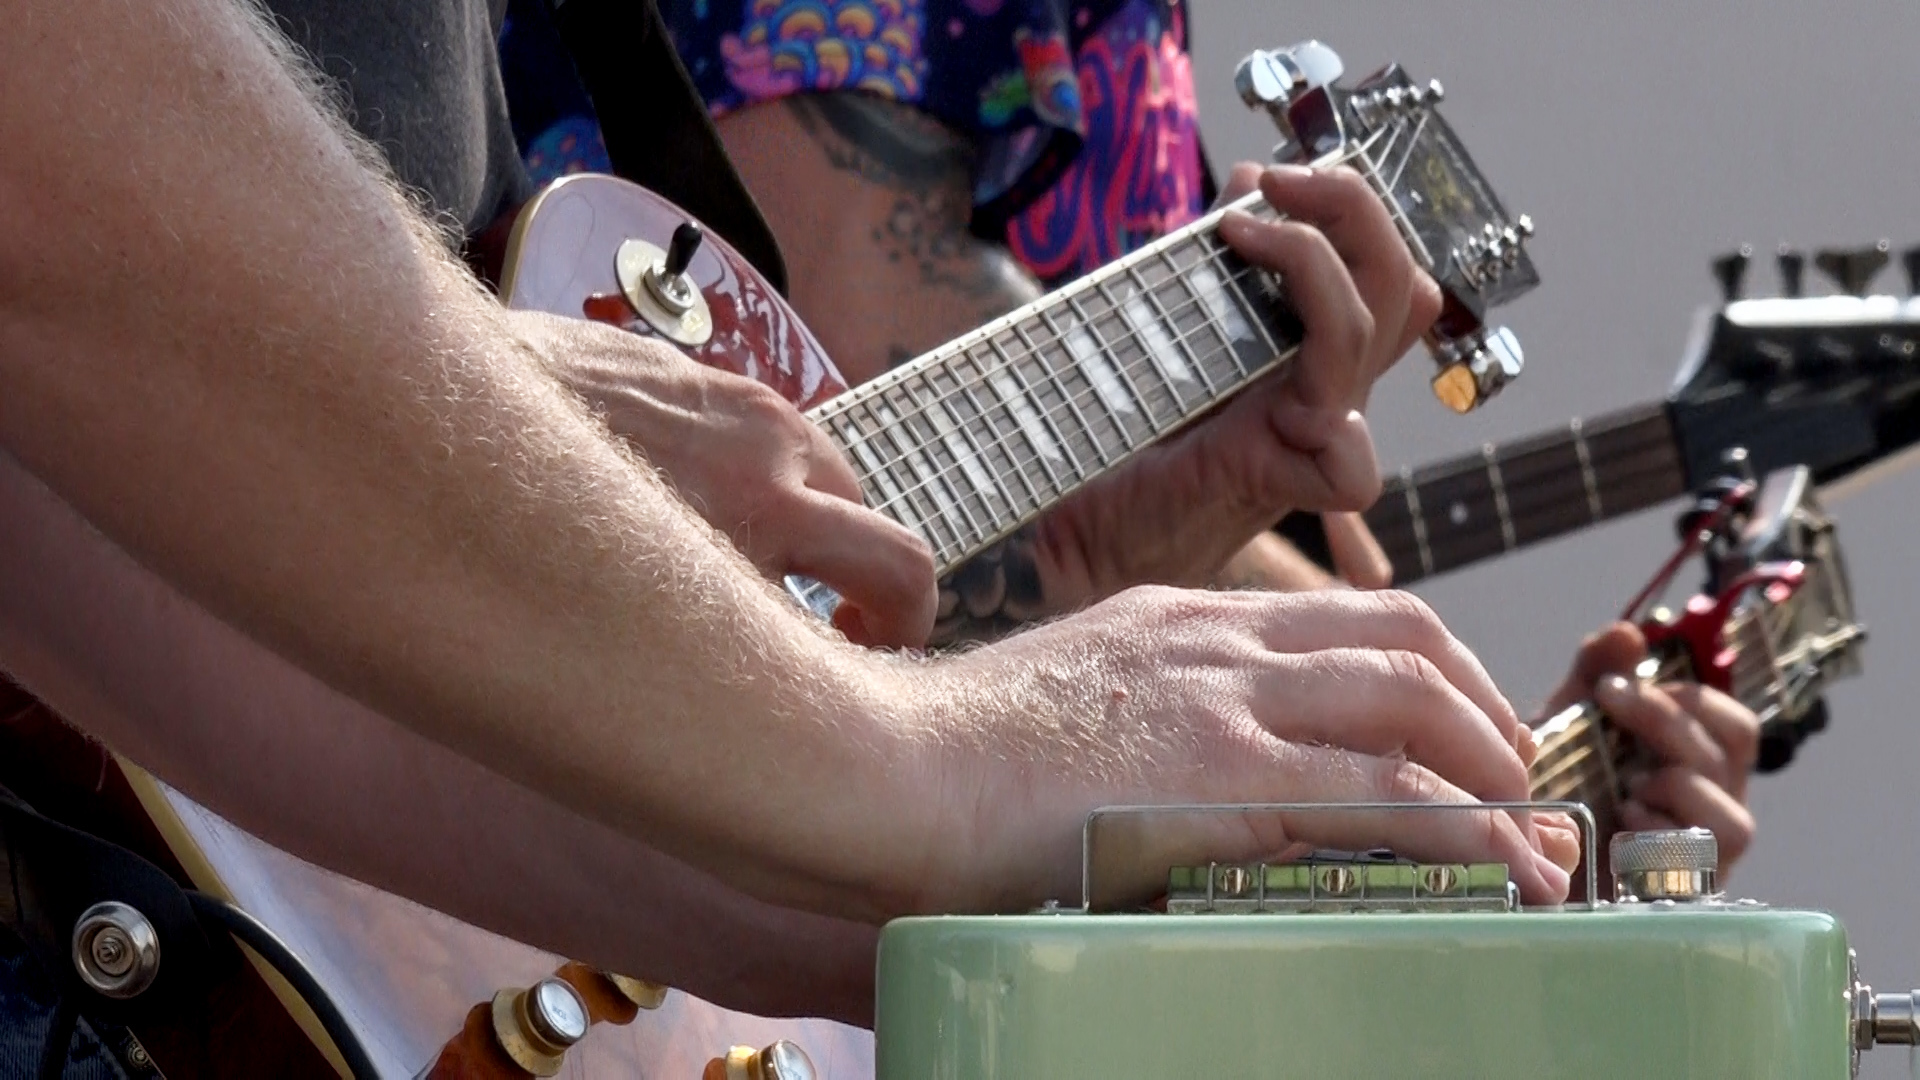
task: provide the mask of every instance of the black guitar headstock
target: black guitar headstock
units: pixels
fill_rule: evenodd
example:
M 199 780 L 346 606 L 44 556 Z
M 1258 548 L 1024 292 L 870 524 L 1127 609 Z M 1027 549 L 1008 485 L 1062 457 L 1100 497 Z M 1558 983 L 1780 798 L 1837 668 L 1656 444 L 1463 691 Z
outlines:
M 1787 247 L 1775 253 L 1783 295 L 1759 300 L 1740 297 L 1752 251 L 1744 248 L 1714 261 L 1713 269 L 1725 295 L 1722 306 L 1703 312 L 1669 401 L 1690 487 L 1712 481 L 1726 446 L 1745 446 L 1759 474 L 1794 464 L 1808 465 L 1815 483 L 1823 486 L 1920 444 L 1920 300 L 1911 295 L 1920 277 L 1920 247 L 1902 252 L 1909 297 L 1873 293 L 1874 281 L 1892 260 L 1891 244 L 1882 241 L 1857 248 L 1815 252 L 1810 265 L 1840 291 L 1832 295 L 1805 296 L 1807 256 Z

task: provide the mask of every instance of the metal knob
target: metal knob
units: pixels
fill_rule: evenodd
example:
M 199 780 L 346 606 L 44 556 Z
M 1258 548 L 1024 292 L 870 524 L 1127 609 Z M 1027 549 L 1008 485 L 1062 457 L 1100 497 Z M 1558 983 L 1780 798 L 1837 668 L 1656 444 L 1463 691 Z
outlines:
M 1699 828 L 1616 833 L 1611 839 L 1609 853 L 1616 897 L 1619 902 L 1666 900 L 1698 900 L 1718 896 L 1717 878 L 1718 862 L 1717 841 L 1711 831 Z
M 1740 298 L 1742 283 L 1753 253 L 1751 246 L 1742 244 L 1736 251 L 1725 254 L 1712 261 L 1712 271 L 1721 286 L 1724 302 L 1731 303 Z
M 503 990 L 496 994 L 492 1006 L 494 1034 L 502 1050 L 519 1066 L 535 1076 L 546 1077 L 558 1074 L 567 1050 L 584 1038 L 589 1025 L 588 1008 L 577 991 L 562 979 L 548 978 L 523 991 Z
M 1453 411 L 1464 414 L 1483 404 L 1520 375 L 1524 365 L 1524 356 L 1516 336 L 1506 327 L 1498 327 L 1449 349 L 1452 355 L 1441 355 L 1442 369 L 1433 379 L 1432 388 L 1436 396 Z
M 702 1080 L 815 1080 L 817 1073 L 809 1057 L 798 1045 L 786 1040 L 780 1040 L 760 1050 L 745 1046 L 737 1046 L 730 1049 L 725 1057 L 709 1061 Z
M 83 983 L 105 997 L 120 1000 L 131 999 L 146 990 L 157 976 L 160 959 L 160 945 L 156 930 L 142 913 L 128 905 L 116 902 L 103 902 L 88 908 L 76 923 L 71 942 L 72 961 Z
M 1789 297 L 1800 297 L 1803 293 L 1803 284 L 1805 261 L 1805 256 L 1788 245 L 1783 244 L 1776 250 L 1776 261 L 1782 282 L 1782 295 Z
M 1822 250 L 1815 257 L 1815 265 L 1845 293 L 1854 296 L 1866 296 L 1873 280 L 1890 261 L 1890 243 L 1884 239 L 1867 248 Z

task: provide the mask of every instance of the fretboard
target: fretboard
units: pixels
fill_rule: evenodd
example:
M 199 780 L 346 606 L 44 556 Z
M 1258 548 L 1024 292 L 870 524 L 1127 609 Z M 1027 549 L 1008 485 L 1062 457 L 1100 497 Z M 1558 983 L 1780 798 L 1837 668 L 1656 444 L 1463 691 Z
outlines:
M 1665 405 L 1653 403 L 1570 423 L 1564 428 L 1502 445 L 1485 444 L 1480 451 L 1388 477 L 1381 496 L 1364 517 L 1392 563 L 1396 585 L 1403 585 L 1652 506 L 1685 491 L 1684 466 Z
M 1001 319 L 831 401 L 811 414 L 853 461 L 869 504 L 919 533 L 931 545 L 943 575 L 1149 444 L 1168 436 L 1294 354 L 1300 337 L 1299 322 L 1282 303 L 1274 276 L 1248 267 L 1216 238 L 1217 212 Z M 1269 205 L 1256 193 L 1235 207 L 1271 219 Z
M 1618 804 L 1633 773 L 1651 766 L 1651 760 L 1590 701 L 1567 708 L 1533 726 L 1539 748 L 1530 771 L 1531 797 L 1537 801 L 1572 801 L 1584 803 L 1594 812 L 1603 840 L 1617 822 Z M 1732 616 L 1723 637 L 1734 653 L 1728 681 L 1732 696 L 1760 716 L 1764 725 L 1775 715 L 1781 688 L 1775 669 L 1776 648 L 1793 645 L 1776 640 L 1790 624 L 1797 597 L 1781 605 L 1763 599 L 1760 604 Z M 1638 676 L 1656 682 L 1693 680 L 1695 671 L 1683 654 L 1670 654 L 1643 664 Z

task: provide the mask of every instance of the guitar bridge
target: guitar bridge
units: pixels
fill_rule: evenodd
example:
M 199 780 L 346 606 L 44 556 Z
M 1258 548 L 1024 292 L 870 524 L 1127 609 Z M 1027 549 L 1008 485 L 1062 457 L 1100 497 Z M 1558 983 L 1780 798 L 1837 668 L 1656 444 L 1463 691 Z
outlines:
M 1168 914 L 1351 913 L 1382 912 L 1419 913 L 1511 912 L 1519 909 L 1519 892 L 1505 864 L 1422 864 L 1383 852 L 1359 853 L 1317 852 L 1304 859 L 1276 864 L 1218 864 L 1174 868 L 1170 871 L 1166 908 Z

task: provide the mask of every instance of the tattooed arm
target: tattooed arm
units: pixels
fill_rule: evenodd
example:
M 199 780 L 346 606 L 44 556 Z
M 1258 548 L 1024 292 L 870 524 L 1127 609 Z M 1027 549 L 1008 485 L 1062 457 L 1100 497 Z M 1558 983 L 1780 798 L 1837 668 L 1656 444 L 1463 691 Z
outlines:
M 760 203 L 792 268 L 791 300 L 852 384 L 857 385 L 1042 295 L 1041 285 L 1002 247 L 970 234 L 973 149 L 968 140 L 914 107 L 855 91 L 797 95 L 730 114 L 718 124 L 727 148 Z M 1100 589 L 1064 570 L 1058 547 L 1074 540 L 1041 523 L 1025 528 L 942 582 L 935 642 L 996 636 L 1026 622 L 1097 600 Z M 1236 560 L 1236 573 L 1171 581 L 1149 571 L 1129 577 L 1175 584 L 1312 588 L 1316 577 L 1296 570 L 1311 566 L 1276 536 L 1262 537 Z M 1169 538 L 1156 538 L 1162 550 L 1122 561 L 1144 568 L 1155 565 Z

